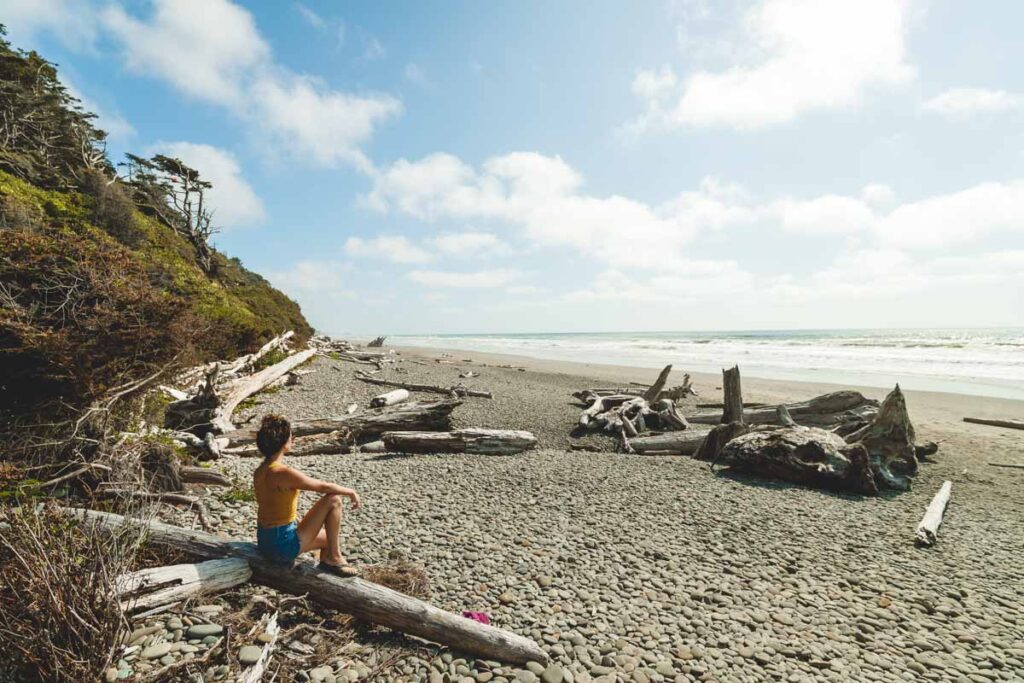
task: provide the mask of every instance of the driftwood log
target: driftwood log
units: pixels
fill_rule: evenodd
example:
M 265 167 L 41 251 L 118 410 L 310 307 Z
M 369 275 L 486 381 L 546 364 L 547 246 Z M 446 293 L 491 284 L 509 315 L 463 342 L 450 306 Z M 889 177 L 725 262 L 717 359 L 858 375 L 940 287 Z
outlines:
M 740 371 L 737 365 L 730 369 L 723 369 L 723 411 L 720 424 L 716 425 L 704 438 L 694 454 L 695 459 L 703 461 L 711 462 L 713 467 L 725 445 L 733 439 L 750 431 L 744 421 L 744 414 Z
M 924 546 L 932 546 L 936 542 L 938 529 L 943 520 L 945 510 L 950 499 L 952 482 L 947 480 L 942 485 L 930 503 L 925 514 L 915 530 L 916 544 Z
M 370 406 L 376 408 L 395 405 L 407 401 L 410 397 L 410 392 L 404 388 L 394 390 L 377 396 L 371 399 Z
M 308 349 L 292 355 L 276 364 L 251 375 L 237 380 L 228 385 L 218 405 L 213 412 L 211 423 L 214 430 L 221 433 L 233 430 L 234 426 L 230 419 L 234 411 L 240 403 L 250 396 L 256 393 L 308 360 L 317 352 L 313 349 Z
M 740 371 L 737 365 L 732 368 L 723 370 L 723 411 L 720 423 L 725 424 L 736 423 L 745 424 L 741 385 Z
M 876 494 L 878 489 L 873 476 L 867 452 L 861 444 L 848 444 L 840 437 L 828 431 L 811 427 L 796 426 L 771 429 L 758 428 L 725 443 L 719 456 L 719 461 L 736 469 L 816 487 L 870 494 Z
M 915 439 L 915 431 L 908 414 L 904 395 L 897 384 L 893 391 L 887 395 L 873 420 L 869 424 L 845 437 L 847 443 L 861 443 L 870 455 L 871 467 L 879 485 L 898 490 L 906 490 L 910 488 L 910 477 L 916 474 L 919 466 L 914 443 Z
M 647 455 L 692 455 L 698 450 L 709 430 L 702 427 L 669 432 L 663 434 L 646 436 L 639 436 L 630 440 L 630 445 L 635 453 Z
M 994 419 L 970 417 L 964 417 L 962 421 L 969 423 L 1000 427 L 1010 429 L 1024 430 L 1024 420 L 1004 419 Z
M 797 423 L 807 426 L 829 426 L 855 420 L 870 420 L 877 411 L 878 402 L 864 397 L 860 392 L 849 390 L 843 390 L 826 394 L 801 402 L 784 404 L 790 415 Z M 743 411 L 743 421 L 748 424 L 779 424 L 779 415 L 777 407 L 764 407 Z M 700 424 L 717 424 L 722 422 L 722 414 L 712 413 L 699 413 L 687 416 L 688 422 Z
M 191 564 L 180 564 L 139 570 L 119 577 L 115 581 L 115 589 L 121 601 L 121 608 L 127 612 L 139 612 L 202 594 L 217 592 L 248 582 L 252 575 L 248 562 L 239 558 L 222 558 Z
M 367 348 L 378 348 L 383 347 L 386 337 L 384 336 L 378 336 L 367 344 Z
M 256 663 L 246 670 L 239 683 L 256 683 L 260 681 L 265 670 L 272 651 L 277 641 L 279 635 L 280 629 L 278 622 L 278 613 L 276 612 L 257 625 L 258 630 L 267 635 L 270 639 L 264 644 L 259 658 Z
M 269 562 L 248 542 L 226 540 L 209 533 L 189 530 L 155 521 L 135 520 L 111 513 L 88 510 L 65 510 L 66 514 L 113 529 L 129 523 L 146 526 L 150 542 L 180 550 L 194 557 L 207 559 L 240 558 L 249 563 L 253 581 L 293 595 L 302 595 L 327 607 L 340 610 L 361 619 L 451 647 L 480 658 L 520 664 L 530 661 L 544 662 L 548 659 L 543 649 L 530 639 L 437 608 L 423 601 L 357 577 L 343 578 L 320 570 L 311 562 L 304 560 L 290 568 Z
M 349 440 L 358 441 L 377 436 L 389 431 L 448 431 L 451 426 L 451 412 L 463 402 L 452 399 L 431 402 L 412 402 L 335 417 L 292 422 L 292 433 L 295 438 L 333 432 L 345 432 Z M 234 446 L 255 442 L 256 429 L 246 428 L 223 434 Z
M 205 485 L 230 487 L 233 483 L 221 472 L 210 468 L 189 466 L 182 466 L 179 470 L 181 482 L 185 484 L 200 484 Z
M 386 432 L 382 436 L 385 452 L 404 453 L 463 453 L 489 455 L 511 455 L 535 448 L 537 443 L 536 437 L 528 431 L 470 428 L 446 432 Z
M 458 397 L 470 397 L 493 398 L 491 392 L 472 390 L 460 384 L 445 388 L 438 386 L 402 382 L 373 377 L 361 372 L 357 372 L 355 377 L 361 381 L 382 386 L 392 386 L 411 391 L 434 393 Z

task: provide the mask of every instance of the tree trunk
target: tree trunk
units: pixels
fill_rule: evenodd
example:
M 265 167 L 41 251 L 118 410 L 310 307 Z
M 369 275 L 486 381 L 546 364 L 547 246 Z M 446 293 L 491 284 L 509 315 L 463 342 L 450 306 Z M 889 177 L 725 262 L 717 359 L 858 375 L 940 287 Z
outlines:
M 870 456 L 872 469 L 880 485 L 899 490 L 906 490 L 910 488 L 910 477 L 916 474 L 919 466 L 914 445 L 915 431 L 909 417 L 904 396 L 897 383 L 894 390 L 887 395 L 873 421 L 864 427 L 844 437 L 847 443 L 860 443 L 866 448 Z
M 373 398 L 370 402 L 370 407 L 382 407 L 395 405 L 404 402 L 410 398 L 410 392 L 405 389 L 397 389 Z
M 843 390 L 818 396 L 807 401 L 784 404 L 793 419 L 806 426 L 823 426 L 832 425 L 855 419 L 872 418 L 877 411 L 878 402 L 865 397 L 857 391 Z M 778 424 L 778 410 L 775 406 L 752 409 L 743 411 L 744 423 L 749 424 Z M 722 422 L 722 416 L 714 413 L 701 413 L 687 417 L 689 422 L 699 424 L 718 424 Z
M 671 454 L 692 455 L 697 451 L 709 430 L 705 429 L 688 429 L 683 431 L 675 431 L 653 436 L 639 436 L 630 440 L 630 445 L 637 454 Z
M 649 404 L 657 400 L 662 390 L 665 386 L 672 368 L 671 364 L 664 367 L 657 378 L 654 384 L 644 392 L 643 397 Z
M 1008 420 L 967 417 L 963 417 L 963 421 L 969 423 L 1001 427 L 1011 429 L 1024 430 L 1024 421 L 1020 420 L 1006 419 Z
M 722 424 L 738 423 L 744 424 L 744 416 L 740 372 L 737 365 L 732 368 L 723 371 L 723 413 L 721 419 Z
M 201 594 L 220 591 L 245 583 L 251 578 L 252 572 L 244 558 L 223 558 L 210 560 L 194 564 L 181 564 L 140 570 L 118 577 L 115 585 L 122 602 L 122 609 L 128 612 L 139 612 Z
M 340 610 L 361 619 L 448 646 L 455 650 L 471 654 L 479 658 L 519 664 L 530 661 L 547 662 L 546 653 L 532 640 L 434 607 L 418 599 L 356 577 L 344 578 L 319 570 L 308 560 L 298 561 L 294 567 L 281 566 L 265 559 L 252 543 L 226 540 L 209 533 L 189 530 L 155 521 L 128 519 L 119 515 L 97 511 L 67 509 L 65 513 L 114 529 L 128 522 L 147 526 L 149 542 L 176 548 L 198 558 L 242 558 L 248 562 L 256 582 L 293 595 L 302 595 L 327 607 Z
M 463 402 L 453 399 L 431 402 L 412 402 L 336 417 L 292 422 L 292 436 L 300 437 L 337 431 L 347 434 L 350 441 L 378 436 L 384 432 L 413 430 L 432 431 L 445 431 L 451 428 L 451 412 Z M 236 445 L 255 442 L 256 429 L 241 429 L 221 435 L 230 439 L 232 444 Z
M 510 455 L 534 448 L 537 443 L 536 437 L 528 431 L 470 428 L 446 432 L 385 432 L 382 437 L 386 452 L 409 453 L 464 453 L 488 455 Z
M 219 433 L 232 431 L 234 427 L 230 418 L 234 411 L 241 402 L 308 360 L 317 352 L 313 349 L 308 349 L 292 355 L 278 363 L 262 370 L 250 376 L 241 378 L 229 384 L 221 399 L 220 405 L 215 408 L 211 422 L 213 429 Z
M 737 437 L 747 433 L 750 429 L 747 425 L 737 422 L 715 425 L 705 437 L 694 454 L 696 460 L 711 462 L 713 466 L 722 450 L 729 442 Z
M 947 480 L 942 485 L 937 493 L 933 498 L 915 532 L 917 545 L 932 546 L 936 541 L 938 529 L 943 520 L 945 510 L 950 499 L 952 482 Z
M 461 384 L 445 388 L 439 386 L 409 383 L 395 381 L 372 377 L 362 372 L 357 372 L 355 376 L 357 380 L 377 385 L 397 387 L 411 391 L 434 393 L 457 397 L 467 396 L 472 397 L 493 398 L 492 393 L 470 389 Z

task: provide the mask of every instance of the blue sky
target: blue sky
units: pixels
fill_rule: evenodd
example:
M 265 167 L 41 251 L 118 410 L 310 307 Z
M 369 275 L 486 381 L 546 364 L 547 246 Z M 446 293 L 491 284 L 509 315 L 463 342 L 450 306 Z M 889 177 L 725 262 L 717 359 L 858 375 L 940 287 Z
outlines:
M 604 2 L 231 2 L 227 0 L 0 0 L 0 17 L 16 46 L 37 49 L 59 65 L 67 83 L 100 117 L 116 159 L 126 151 L 175 153 L 213 179 L 219 246 L 299 300 L 315 327 L 334 334 L 1024 325 L 1024 86 L 1021 3 L 906 0 L 796 0 Z

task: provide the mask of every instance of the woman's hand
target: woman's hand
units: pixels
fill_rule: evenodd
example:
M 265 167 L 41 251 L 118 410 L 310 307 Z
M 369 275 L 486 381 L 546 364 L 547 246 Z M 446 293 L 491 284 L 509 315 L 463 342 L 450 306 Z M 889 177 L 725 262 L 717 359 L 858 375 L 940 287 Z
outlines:
M 352 510 L 358 510 L 361 506 L 361 501 L 358 494 L 354 489 L 350 489 L 348 495 L 352 506 Z

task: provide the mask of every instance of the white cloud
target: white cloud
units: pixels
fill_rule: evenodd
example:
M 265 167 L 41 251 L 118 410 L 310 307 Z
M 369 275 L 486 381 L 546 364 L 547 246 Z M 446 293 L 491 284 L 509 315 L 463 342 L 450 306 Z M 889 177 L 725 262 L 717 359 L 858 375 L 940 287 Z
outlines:
M 408 63 L 405 67 L 403 73 L 406 80 L 421 87 L 427 87 L 431 85 L 431 83 L 422 67 L 415 63 Z
M 879 207 L 889 205 L 896 199 L 894 191 L 886 185 L 882 184 L 869 184 L 864 187 L 861 192 L 861 199 L 868 204 L 872 206 Z
M 814 199 L 801 201 L 789 199 L 778 202 L 776 207 L 783 228 L 790 231 L 814 234 L 833 233 L 856 233 L 870 229 L 874 223 L 875 216 L 871 209 L 858 199 L 836 195 L 825 195 Z
M 64 43 L 75 49 L 88 49 L 93 46 L 97 35 L 96 18 L 90 7 L 81 8 L 82 3 L 71 0 L 4 0 L 2 10 L 2 22 L 9 32 L 9 36 L 16 45 L 22 46 L 30 43 L 36 34 L 45 31 L 53 33 Z
M 951 118 L 964 118 L 977 113 L 1000 112 L 1012 110 L 1024 109 L 1024 95 L 1008 92 L 1004 90 L 994 90 L 978 88 L 952 88 L 924 102 L 922 106 L 924 110 Z
M 158 143 L 150 150 L 180 159 L 200 172 L 201 177 L 211 182 L 213 186 L 208 192 L 208 201 L 214 212 L 214 224 L 220 227 L 237 227 L 261 222 L 266 218 L 263 203 L 243 177 L 241 169 L 236 159 L 230 152 L 210 145 L 179 141 Z
M 411 243 L 407 238 L 400 236 L 380 236 L 372 239 L 365 239 L 357 237 L 351 237 L 346 241 L 345 248 L 348 254 L 354 256 L 376 258 L 383 258 L 394 263 L 409 264 L 417 264 L 431 261 L 433 257 L 429 252 Z
M 442 233 L 428 241 L 438 251 L 452 255 L 484 255 L 507 251 L 508 247 L 504 242 L 495 235 L 490 233 L 468 231 L 466 232 L 448 232 Z
M 909 0 L 763 0 L 745 15 L 748 50 L 754 57 L 719 71 L 704 70 L 693 73 L 677 88 L 672 88 L 676 77 L 669 67 L 656 72 L 642 71 L 633 82 L 633 89 L 647 103 L 647 112 L 631 127 L 635 130 L 663 127 L 700 126 L 722 126 L 750 129 L 790 122 L 807 111 L 856 106 L 871 87 L 897 85 L 912 78 L 915 70 L 905 62 L 904 38 Z
M 267 277 L 274 285 L 289 293 L 312 294 L 328 294 L 334 296 L 352 296 L 352 292 L 346 289 L 342 274 L 345 270 L 345 265 L 339 262 L 327 261 L 303 260 L 296 263 L 286 270 L 269 272 Z
M 432 287 L 453 288 L 494 288 L 506 285 L 520 276 L 518 271 L 511 269 L 491 269 L 472 272 L 427 271 L 419 270 L 410 272 L 407 277 L 414 282 Z
M 318 30 L 323 30 L 327 28 L 327 21 L 313 10 L 301 2 L 296 2 L 295 9 L 307 24 Z
M 244 9 L 226 0 L 154 0 L 154 14 L 147 20 L 141 20 L 131 15 L 118 5 L 108 5 L 101 14 L 104 25 L 120 43 L 126 64 L 133 71 L 159 76 L 186 94 L 214 103 L 245 107 L 244 81 L 251 70 L 265 63 L 270 58 L 270 49 L 260 34 L 250 13 Z
M 327 167 L 348 163 L 367 173 L 373 168 L 359 147 L 368 141 L 379 124 L 401 113 L 401 104 L 395 97 L 379 94 L 354 94 L 330 88 L 317 78 L 289 71 L 276 64 L 249 11 L 227 0 L 154 0 L 152 15 L 141 19 L 118 5 L 109 5 L 102 11 L 102 23 L 120 45 L 126 65 L 131 70 L 159 77 L 189 96 L 226 107 L 258 132 L 260 140 L 269 140 L 293 156 Z M 317 22 L 298 5 L 307 21 Z

